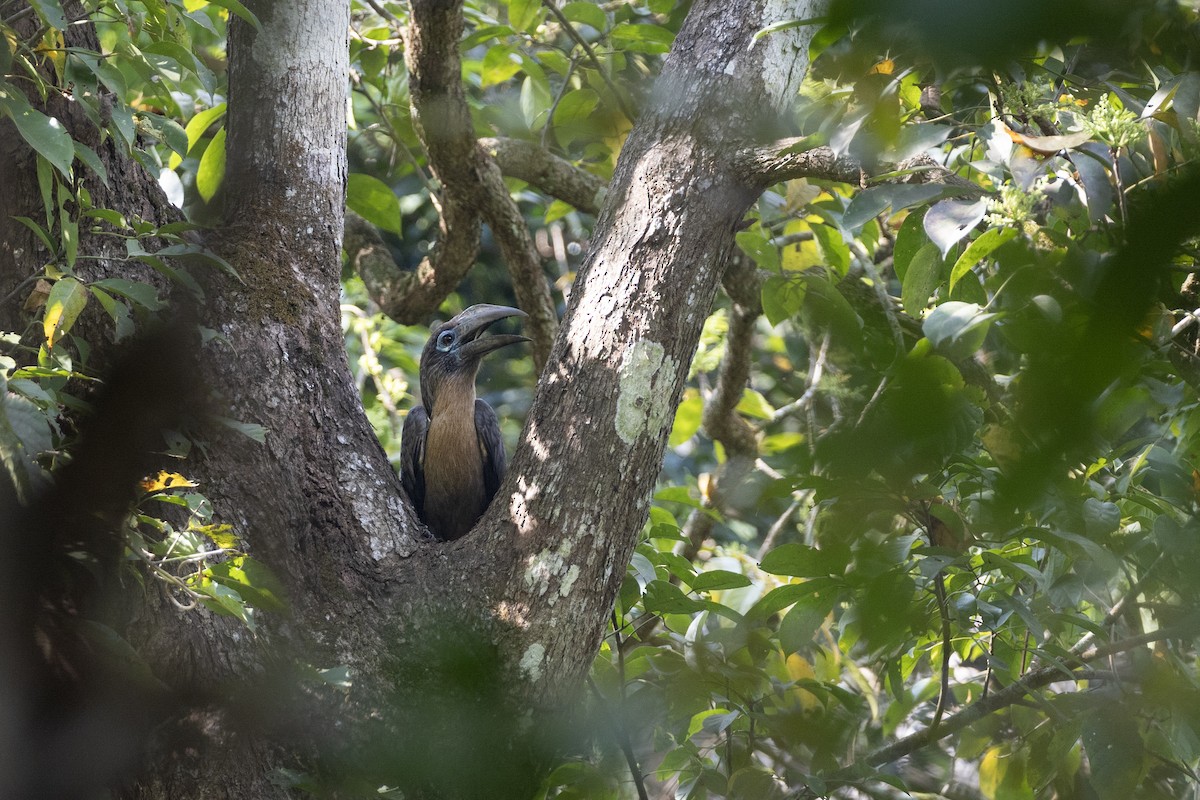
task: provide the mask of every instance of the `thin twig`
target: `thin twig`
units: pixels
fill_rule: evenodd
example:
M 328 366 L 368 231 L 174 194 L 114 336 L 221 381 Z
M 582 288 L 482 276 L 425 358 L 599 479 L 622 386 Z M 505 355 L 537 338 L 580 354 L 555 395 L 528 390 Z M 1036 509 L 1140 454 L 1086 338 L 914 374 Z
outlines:
M 948 703 L 950 690 L 949 681 L 949 670 L 951 650 L 951 621 L 948 608 L 944 570 L 938 572 L 934 579 L 934 589 L 941 619 L 942 647 L 941 670 L 939 695 L 930 729 L 935 732 L 941 721 Z
M 1165 555 L 1160 553 L 1158 557 L 1150 564 L 1139 578 L 1130 585 L 1129 589 L 1109 610 L 1100 624 L 1101 627 L 1107 627 L 1113 624 L 1124 611 L 1129 600 L 1138 596 L 1142 592 L 1142 588 L 1150 576 L 1164 559 Z M 1096 633 L 1090 630 L 1068 651 L 1073 655 L 1077 655 L 1085 651 L 1096 640 Z
M 614 609 L 612 616 L 613 631 L 615 638 L 614 647 L 618 661 L 617 666 L 620 685 L 618 703 L 620 719 L 614 719 L 607 707 L 603 695 L 590 675 L 587 678 L 589 686 L 598 699 L 602 711 L 623 753 L 637 789 L 639 800 L 648 800 L 643 774 L 637 760 L 628 731 L 624 724 L 625 681 L 624 655 L 617 616 Z
M 399 18 L 391 12 L 384 8 L 375 0 L 366 0 L 367 4 L 382 17 L 398 26 L 403 27 L 405 23 Z
M 756 555 L 756 559 L 761 561 L 772 548 L 776 539 L 793 516 L 798 510 L 802 502 L 802 498 L 797 496 L 783 513 L 777 518 L 768 531 Z
M 791 415 L 808 407 L 814 398 L 820 381 L 823 376 L 830 340 L 830 332 L 826 331 L 816 357 L 810 364 L 806 390 L 797 400 L 778 408 L 764 424 L 765 426 L 774 424 Z
M 617 105 L 626 118 L 632 122 L 637 118 L 626 105 L 620 93 L 604 69 L 592 47 L 575 29 L 573 25 L 557 7 L 552 0 L 542 0 L 543 5 L 552 13 L 568 34 L 585 52 L 613 97 Z
M 869 780 L 874 769 L 890 763 L 960 731 L 995 712 L 1021 702 L 1031 692 L 1064 679 L 1064 669 L 1075 670 L 1087 666 L 1090 662 L 1160 641 L 1194 636 L 1200 628 L 1200 614 L 1183 623 L 1089 649 L 1062 662 L 1032 670 L 1013 683 L 984 697 L 942 721 L 938 728 L 925 727 L 884 747 L 879 748 L 846 767 L 821 777 L 826 789 Z M 806 784 L 786 794 L 786 800 L 807 800 L 820 795 Z M 1083 674 L 1067 673 L 1073 680 L 1085 680 L 1093 672 L 1087 669 Z
M 861 265 L 871 281 L 873 290 L 885 315 L 894 338 L 898 355 L 903 354 L 905 350 L 903 333 L 893 305 L 893 298 L 889 294 L 871 256 L 859 242 L 853 241 L 851 246 Z
M 549 149 L 549 135 L 552 128 L 552 121 L 557 109 L 568 90 L 572 76 L 577 66 L 577 58 L 573 56 L 570 60 L 559 91 L 556 95 L 546 115 L 546 123 L 541 130 L 540 143 L 543 148 Z

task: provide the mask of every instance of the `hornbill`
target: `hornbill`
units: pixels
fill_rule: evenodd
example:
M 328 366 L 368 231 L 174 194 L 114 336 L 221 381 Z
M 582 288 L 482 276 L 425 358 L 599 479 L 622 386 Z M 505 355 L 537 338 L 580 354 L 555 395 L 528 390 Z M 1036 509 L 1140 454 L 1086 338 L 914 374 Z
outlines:
M 497 417 L 490 405 L 475 396 L 475 378 L 483 356 L 503 346 L 530 340 L 523 336 L 504 334 L 481 337 L 488 325 L 502 318 L 527 315 L 516 308 L 485 304 L 471 306 L 460 314 L 434 328 L 422 352 L 419 369 L 422 403 L 410 411 L 403 425 L 401 448 L 401 482 L 420 517 L 437 539 L 448 540 L 459 538 L 470 530 L 489 505 L 504 475 L 506 460 Z

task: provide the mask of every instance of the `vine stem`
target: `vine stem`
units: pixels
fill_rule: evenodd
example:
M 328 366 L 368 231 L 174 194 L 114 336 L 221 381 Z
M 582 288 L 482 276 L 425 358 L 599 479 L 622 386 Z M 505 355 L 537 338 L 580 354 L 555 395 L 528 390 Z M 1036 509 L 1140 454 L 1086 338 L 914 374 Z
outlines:
M 637 118 L 625 103 L 620 93 L 604 69 L 593 48 L 575 29 L 573 25 L 557 7 L 552 0 L 541 0 L 543 4 L 563 27 L 572 40 L 578 44 L 590 60 L 613 97 L 614 101 L 626 118 L 632 122 Z

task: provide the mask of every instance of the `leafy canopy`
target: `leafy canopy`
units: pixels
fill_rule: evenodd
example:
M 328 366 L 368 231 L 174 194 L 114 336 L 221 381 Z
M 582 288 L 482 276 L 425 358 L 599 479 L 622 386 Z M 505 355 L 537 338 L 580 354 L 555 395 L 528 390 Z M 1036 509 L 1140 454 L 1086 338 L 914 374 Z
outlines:
M 591 701 L 614 723 L 546 780 L 546 797 L 630 797 L 632 782 L 673 783 L 677 797 L 815 797 L 851 786 L 933 792 L 958 779 L 992 798 L 1191 796 L 1200 767 L 1198 447 L 1197 192 L 1200 74 L 1191 70 L 1196 13 L 1189 4 L 875 2 L 838 3 L 820 26 L 790 132 L 862 165 L 857 183 L 818 173 L 791 177 L 764 194 L 737 241 L 747 269 L 736 272 L 762 305 L 750 350 L 736 349 L 730 327 L 760 309 L 724 299 L 708 321 L 676 419 L 661 485 L 593 670 Z M 57 422 L 95 376 L 73 326 L 88 307 L 100 306 L 120 339 L 164 306 L 149 283 L 87 278 L 80 236 L 117 237 L 129 256 L 194 292 L 183 257 L 222 267 L 183 236 L 190 224 L 209 221 L 224 169 L 224 36 L 230 13 L 254 21 L 237 1 L 100 0 L 86 8 L 99 37 L 92 47 L 63 47 L 66 16 L 56 0 L 39 0 L 32 35 L 0 4 L 0 112 L 37 153 L 45 217 L 21 219 L 46 249 L 46 271 L 26 300 L 38 317 L 38 346 L 5 359 L 0 454 L 17 487 L 28 487 L 61 459 L 70 437 Z M 686 11 L 665 0 L 611 4 L 470 1 L 462 71 L 477 133 L 526 140 L 605 180 Z M 384 231 L 399 262 L 414 264 L 438 227 L 424 155 L 410 118 L 400 35 L 405 5 L 353 4 L 349 208 Z M 129 520 L 129 553 L 186 599 L 245 619 L 279 608 L 273 586 L 184 476 L 155 477 Z M 394 456 L 424 332 L 387 320 L 349 269 L 343 283 L 346 339 L 371 421 Z M 155 173 L 191 222 L 160 228 L 92 204 L 88 185 L 109 180 L 94 149 L 72 138 L 42 103 L 67 88 L 106 138 Z M 594 219 L 536 186 L 509 179 L 544 256 L 568 288 Z M 732 413 L 754 432 L 752 453 L 701 431 L 722 363 L 745 358 L 751 376 Z M 489 379 L 514 438 L 530 368 L 515 363 Z M 450 306 L 505 295 L 496 254 L 490 250 Z M 184 507 L 187 525 L 164 523 L 152 501 Z M 140 243 L 154 237 L 170 245 L 151 254 Z

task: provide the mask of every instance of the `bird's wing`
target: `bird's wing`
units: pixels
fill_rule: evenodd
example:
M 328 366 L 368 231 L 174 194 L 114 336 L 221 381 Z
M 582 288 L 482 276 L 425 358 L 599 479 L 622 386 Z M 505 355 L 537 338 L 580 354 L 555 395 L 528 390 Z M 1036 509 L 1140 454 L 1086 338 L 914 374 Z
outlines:
M 482 459 L 485 494 L 488 501 L 495 495 L 504 476 L 506 465 L 506 457 L 497 416 L 493 410 L 486 402 L 477 398 L 475 402 L 475 423 Z
M 425 446 L 429 423 L 428 416 L 423 406 L 418 405 L 409 411 L 402 428 L 401 453 L 401 478 L 402 486 L 412 502 L 419 517 L 424 521 L 425 479 L 424 470 Z

